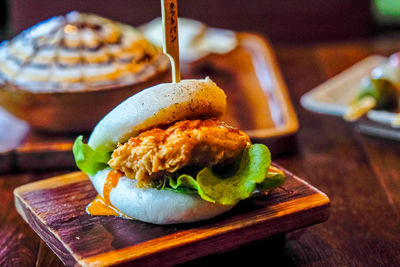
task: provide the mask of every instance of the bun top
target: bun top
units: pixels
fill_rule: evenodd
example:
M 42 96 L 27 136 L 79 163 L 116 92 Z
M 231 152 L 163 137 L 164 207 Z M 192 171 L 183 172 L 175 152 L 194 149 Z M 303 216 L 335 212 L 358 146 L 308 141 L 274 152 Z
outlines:
M 189 118 L 210 117 L 214 117 L 219 118 L 223 116 L 226 106 L 226 96 L 223 90 L 216 85 L 212 80 L 208 78 L 197 80 L 183 80 L 178 83 L 166 83 L 157 85 L 144 90 L 130 97 L 116 107 L 101 120 L 94 129 L 89 139 L 88 144 L 94 149 L 100 149 L 111 151 L 115 149 L 118 143 L 122 143 L 126 141 L 131 137 L 138 135 L 140 131 L 160 125 L 170 124 L 177 121 Z

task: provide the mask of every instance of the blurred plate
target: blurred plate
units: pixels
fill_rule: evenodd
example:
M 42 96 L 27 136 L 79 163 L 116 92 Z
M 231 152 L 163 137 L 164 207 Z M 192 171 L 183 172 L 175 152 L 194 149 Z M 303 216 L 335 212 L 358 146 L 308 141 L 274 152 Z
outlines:
M 319 113 L 343 117 L 344 114 L 349 105 L 357 96 L 361 88 L 361 79 L 366 76 L 370 75 L 371 71 L 376 67 L 385 62 L 388 58 L 378 55 L 373 55 L 364 59 L 337 75 L 303 95 L 300 100 L 303 107 L 311 111 Z M 372 110 L 367 113 L 365 118 L 360 119 L 357 123 L 357 129 L 362 132 L 373 136 L 396 140 L 400 140 L 400 131 L 390 126 L 391 122 L 396 115 L 396 113 L 380 110 Z
M 225 54 L 231 51 L 237 47 L 238 41 L 234 32 L 233 31 L 224 29 L 209 27 L 205 24 L 199 21 L 187 18 L 180 17 L 178 20 L 179 42 L 179 53 L 180 59 L 183 63 L 188 62 L 193 62 L 202 58 L 210 54 Z M 139 27 L 146 38 L 148 40 L 160 47 L 163 47 L 163 39 L 161 18 L 157 18 Z

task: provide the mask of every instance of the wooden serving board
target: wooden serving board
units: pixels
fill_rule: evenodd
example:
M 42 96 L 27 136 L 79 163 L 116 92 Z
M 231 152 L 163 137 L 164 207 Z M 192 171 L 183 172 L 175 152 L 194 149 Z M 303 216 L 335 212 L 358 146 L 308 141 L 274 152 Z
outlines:
M 226 91 L 228 103 L 226 116 L 224 120 L 228 123 L 248 133 L 254 141 L 265 143 L 275 155 L 293 149 L 294 145 L 294 135 L 298 129 L 298 121 L 286 87 L 276 61 L 272 48 L 264 38 L 256 34 L 244 33 L 238 33 L 238 47 L 229 53 L 224 55 L 213 54 L 195 62 L 182 66 L 182 78 L 203 78 L 207 75 Z M 8 128 L 4 135 L 0 134 L 0 172 L 22 170 L 42 169 L 68 167 L 75 167 L 71 150 L 73 142 L 78 134 L 90 135 L 87 133 L 78 133 L 62 135 L 55 135 L 34 131 L 20 121 L 0 110 L 0 129 Z
M 230 211 L 213 219 L 197 223 L 163 226 L 156 225 L 113 217 L 93 217 L 86 214 L 85 207 L 97 195 L 86 175 L 80 172 L 72 173 L 20 186 L 14 191 L 16 208 L 24 219 L 66 265 L 103 266 L 125 263 L 133 263 L 148 266 L 173 265 L 215 253 L 222 252 L 300 228 L 325 221 L 329 215 L 329 197 L 293 174 L 278 166 L 288 175 L 285 184 L 268 195 L 255 197 L 241 202 Z

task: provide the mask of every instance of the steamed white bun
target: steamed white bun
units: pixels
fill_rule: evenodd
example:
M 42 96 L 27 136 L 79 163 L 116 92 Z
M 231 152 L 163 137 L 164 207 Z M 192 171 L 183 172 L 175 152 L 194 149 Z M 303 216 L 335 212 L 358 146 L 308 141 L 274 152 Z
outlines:
M 125 100 L 115 108 L 101 120 L 95 128 L 90 137 L 88 144 L 94 149 L 100 148 L 110 151 L 114 150 L 118 143 L 124 142 L 131 137 L 136 135 L 142 130 L 162 124 L 167 124 L 188 118 L 199 117 L 222 117 L 226 108 L 226 96 L 223 90 L 218 87 L 210 78 L 199 80 L 183 80 L 178 83 L 168 83 L 160 84 L 142 91 Z
M 139 188 L 135 187 L 137 180 L 130 179 L 124 176 L 120 178 L 117 186 L 110 191 L 110 201 L 114 207 L 126 215 L 141 221 L 157 224 L 164 224 L 185 223 L 199 221 L 211 218 L 223 213 L 231 209 L 234 205 L 226 205 L 216 204 L 203 200 L 197 195 L 184 194 L 175 192 L 150 188 Z M 90 178 L 99 195 L 103 196 L 103 189 L 106 178 L 112 168 L 106 168 Z

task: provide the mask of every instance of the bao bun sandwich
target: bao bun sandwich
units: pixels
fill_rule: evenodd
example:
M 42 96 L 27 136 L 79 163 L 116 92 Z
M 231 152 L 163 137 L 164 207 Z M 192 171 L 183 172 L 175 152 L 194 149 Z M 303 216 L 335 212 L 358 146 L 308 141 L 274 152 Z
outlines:
M 168 224 L 194 222 L 214 217 L 229 210 L 240 201 L 260 192 L 265 192 L 281 185 L 284 180 L 284 173 L 271 165 L 270 152 L 266 146 L 259 144 L 252 144 L 248 135 L 228 125 L 220 120 L 226 109 L 226 94 L 211 80 L 207 78 L 202 80 L 183 80 L 178 83 L 170 83 L 162 84 L 146 89 L 122 102 L 100 121 L 93 131 L 86 145 L 79 136 L 75 142 L 73 150 L 77 166 L 90 177 L 92 183 L 99 195 L 87 208 L 87 212 L 92 215 L 114 215 L 156 224 Z

